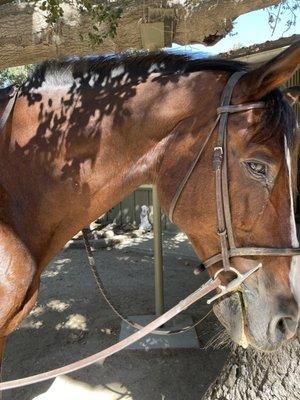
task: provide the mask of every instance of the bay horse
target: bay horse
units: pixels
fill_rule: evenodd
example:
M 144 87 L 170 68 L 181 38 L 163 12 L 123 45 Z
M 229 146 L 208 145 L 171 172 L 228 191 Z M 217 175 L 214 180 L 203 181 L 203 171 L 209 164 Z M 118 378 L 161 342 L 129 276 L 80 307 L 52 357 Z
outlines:
M 300 62 L 300 41 L 296 43 L 263 66 L 252 68 L 241 62 L 214 59 L 198 60 L 181 55 L 162 53 L 79 58 L 49 61 L 37 66 L 31 77 L 20 87 L 14 108 L 0 136 L 0 335 L 3 345 L 6 338 L 30 312 L 37 299 L 41 273 L 52 258 L 74 234 L 111 208 L 142 184 L 157 184 L 162 208 L 168 213 L 173 196 L 213 125 L 223 89 L 230 76 L 237 71 L 245 72 L 233 90 L 232 105 L 264 100 L 265 108 L 247 110 L 228 116 L 228 179 L 233 229 L 239 246 L 298 247 L 294 211 L 293 195 L 296 177 L 297 133 L 291 103 L 297 100 L 299 92 L 296 88 L 282 92 L 279 88 L 293 73 Z M 241 289 L 219 300 L 214 307 L 216 314 L 235 342 L 268 351 L 274 349 L 295 334 L 299 319 L 300 295 L 300 268 L 297 257 L 234 257 L 232 263 L 241 273 L 261 262 L 263 266 L 241 285 Z M 174 222 L 187 235 L 201 260 L 220 252 L 215 204 L 214 174 L 211 167 L 213 148 L 217 133 L 214 129 L 205 149 L 181 193 L 173 213 Z M 0 115 L 5 109 L 9 98 L 0 96 Z M 216 264 L 208 272 L 213 275 L 219 269 Z

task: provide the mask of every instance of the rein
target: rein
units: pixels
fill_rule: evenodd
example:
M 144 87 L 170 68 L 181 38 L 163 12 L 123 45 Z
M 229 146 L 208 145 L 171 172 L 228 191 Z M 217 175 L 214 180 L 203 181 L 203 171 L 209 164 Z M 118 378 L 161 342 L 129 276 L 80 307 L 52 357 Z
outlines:
M 213 167 L 215 174 L 216 196 L 216 206 L 218 226 L 217 228 L 220 242 L 220 253 L 214 255 L 203 262 L 204 269 L 221 261 L 223 266 L 219 269 L 211 279 L 171 309 L 144 327 L 140 327 L 136 332 L 119 342 L 93 355 L 60 368 L 24 378 L 0 383 L 0 391 L 24 386 L 54 378 L 60 375 L 76 371 L 106 358 L 116 353 L 139 340 L 154 331 L 172 318 L 215 289 L 220 289 L 219 293 L 206 302 L 210 303 L 228 293 L 237 290 L 244 281 L 255 272 L 263 266 L 259 264 L 254 268 L 243 274 L 231 266 L 230 262 L 231 258 L 239 256 L 289 256 L 300 255 L 300 248 L 271 248 L 249 247 L 239 248 L 235 246 L 234 235 L 231 222 L 230 202 L 228 186 L 227 151 L 227 123 L 229 114 L 254 109 L 261 109 L 266 106 L 263 102 L 235 105 L 230 105 L 233 90 L 237 82 L 246 72 L 235 72 L 229 79 L 224 89 L 221 99 L 221 105 L 217 110 L 217 117 L 200 150 L 180 184 L 172 199 L 169 212 L 169 217 L 172 222 L 177 203 L 207 144 L 218 125 L 218 135 L 213 154 Z M 15 91 L 11 97 L 0 120 L 0 130 L 4 127 L 14 106 L 18 91 Z M 226 285 L 222 285 L 219 275 L 225 271 L 231 271 L 237 276 Z M 96 270 L 89 243 L 86 247 L 92 271 Z
M 116 353 L 141 339 L 153 331 L 161 326 L 194 303 L 212 291 L 218 288 L 221 282 L 218 278 L 214 279 L 211 279 L 168 311 L 144 327 L 140 329 L 128 337 L 117 343 L 93 355 L 63 367 L 28 377 L 0 383 L 0 390 L 6 390 L 21 387 L 55 378 L 58 376 L 76 371 L 106 358 Z
M 95 281 L 99 293 L 114 313 L 124 322 L 128 325 L 135 329 L 140 329 L 145 327 L 131 320 L 124 316 L 121 312 L 113 303 L 109 295 L 97 270 L 96 265 L 96 261 L 89 241 L 88 234 L 88 229 L 84 228 L 82 231 L 83 238 L 88 261 L 90 269 Z M 183 333 L 192 329 L 198 325 L 206 317 L 203 317 L 194 323 L 190 325 L 185 326 L 179 329 L 172 329 L 168 330 L 164 328 L 164 330 L 155 329 L 151 334 L 158 335 L 166 336 L 177 335 Z

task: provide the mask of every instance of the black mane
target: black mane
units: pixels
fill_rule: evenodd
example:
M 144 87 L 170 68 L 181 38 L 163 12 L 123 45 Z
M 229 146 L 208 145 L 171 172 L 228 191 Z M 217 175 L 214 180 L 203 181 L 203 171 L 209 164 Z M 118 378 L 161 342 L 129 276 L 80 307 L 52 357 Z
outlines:
M 190 73 L 205 70 L 213 70 L 226 71 L 230 73 L 248 68 L 248 64 L 236 61 L 213 58 L 196 58 L 192 55 L 163 52 L 141 52 L 143 53 L 133 54 L 128 53 L 103 56 L 75 57 L 67 59 L 45 61 L 36 67 L 30 79 L 30 83 L 36 83 L 52 77 L 54 82 L 60 78 L 63 82 L 67 79 L 83 77 L 86 73 L 90 74 L 94 73 L 99 75 L 98 82 L 110 75 L 113 70 L 122 67 L 124 70 L 124 74 L 128 73 L 133 77 L 149 75 L 154 72 L 165 75 Z
M 77 57 L 67 59 L 46 61 L 37 66 L 29 79 L 25 85 L 31 88 L 39 88 L 45 80 L 48 86 L 54 87 L 68 84 L 73 85 L 78 78 L 80 81 L 80 85 L 89 85 L 89 81 L 92 76 L 97 74 L 97 79 L 92 83 L 95 87 L 102 84 L 106 78 L 119 79 L 127 73 L 131 80 L 137 83 L 141 79 L 145 79 L 149 74 L 154 72 L 166 76 L 173 76 L 205 70 L 214 70 L 227 72 L 230 74 L 238 71 L 251 69 L 249 64 L 233 60 L 227 60 L 215 58 L 198 58 L 194 55 L 165 52 L 142 52 L 133 54 L 127 53 L 103 56 Z M 286 136 L 289 148 L 293 149 L 296 141 L 296 126 L 295 117 L 291 108 L 284 99 L 280 90 L 273 90 L 263 99 L 266 103 L 267 112 L 266 113 L 264 124 L 269 129 L 259 129 L 257 134 L 255 140 L 262 142 L 279 136 L 282 138 Z M 114 77 L 113 73 L 119 69 L 122 69 L 122 73 Z

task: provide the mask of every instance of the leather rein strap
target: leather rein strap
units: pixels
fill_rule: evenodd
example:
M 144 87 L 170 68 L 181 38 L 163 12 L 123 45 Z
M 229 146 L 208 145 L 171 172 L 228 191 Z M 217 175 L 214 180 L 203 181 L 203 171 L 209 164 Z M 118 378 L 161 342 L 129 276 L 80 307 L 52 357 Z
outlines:
M 125 323 L 135 329 L 140 329 L 144 327 L 144 325 L 141 325 L 136 322 L 129 319 L 121 313 L 121 312 L 114 304 L 108 293 L 105 288 L 104 284 L 98 271 L 96 265 L 96 261 L 90 243 L 88 235 L 89 229 L 85 228 L 82 231 L 83 238 L 85 246 L 88 261 L 91 272 L 93 276 L 99 293 L 104 300 L 114 313 Z M 207 315 L 206 315 L 192 324 L 179 328 L 166 329 L 165 326 L 163 330 L 159 329 L 156 329 L 150 333 L 156 335 L 166 336 L 177 335 L 189 331 L 195 327 L 205 319 Z
M 0 390 L 6 390 L 24 386 L 52 379 L 58 376 L 76 371 L 106 358 L 116 353 L 134 343 L 149 334 L 154 330 L 158 328 L 212 291 L 218 288 L 221 282 L 218 278 L 214 279 L 211 279 L 168 311 L 141 329 L 137 331 L 128 337 L 117 343 L 93 355 L 63 367 L 59 368 L 39 374 L 15 380 L 0 383 Z
M 217 117 L 213 126 L 195 159 L 184 178 L 182 180 L 175 194 L 172 199 L 169 211 L 169 219 L 173 222 L 173 215 L 179 198 L 207 145 L 214 131 L 219 124 L 218 129 L 217 140 L 214 147 L 213 154 L 213 167 L 215 174 L 216 207 L 217 217 L 217 229 L 220 245 L 220 253 L 214 255 L 202 263 L 203 268 L 208 268 L 221 261 L 223 265 L 222 271 L 232 271 L 238 273 L 235 269 L 231 267 L 230 258 L 240 256 L 291 256 L 300 255 L 300 248 L 273 248 L 251 247 L 238 248 L 235 244 L 234 233 L 232 228 L 230 204 L 228 185 L 227 144 L 227 126 L 229 114 L 242 112 L 255 109 L 262 109 L 266 107 L 264 102 L 247 103 L 236 105 L 230 104 L 234 88 L 238 81 L 247 72 L 243 71 L 239 71 L 231 75 L 224 88 L 221 98 L 221 106 L 217 108 Z

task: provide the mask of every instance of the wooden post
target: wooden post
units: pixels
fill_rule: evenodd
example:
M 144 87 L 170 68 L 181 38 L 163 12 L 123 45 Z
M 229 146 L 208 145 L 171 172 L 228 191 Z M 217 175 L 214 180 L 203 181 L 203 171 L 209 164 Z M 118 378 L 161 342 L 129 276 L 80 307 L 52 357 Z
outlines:
M 156 316 L 163 314 L 164 310 L 164 303 L 163 280 L 163 266 L 162 243 L 162 235 L 161 214 L 161 210 L 158 198 L 157 189 L 156 185 L 153 185 L 153 222 L 154 248 L 154 256 L 155 278 L 155 308 Z

